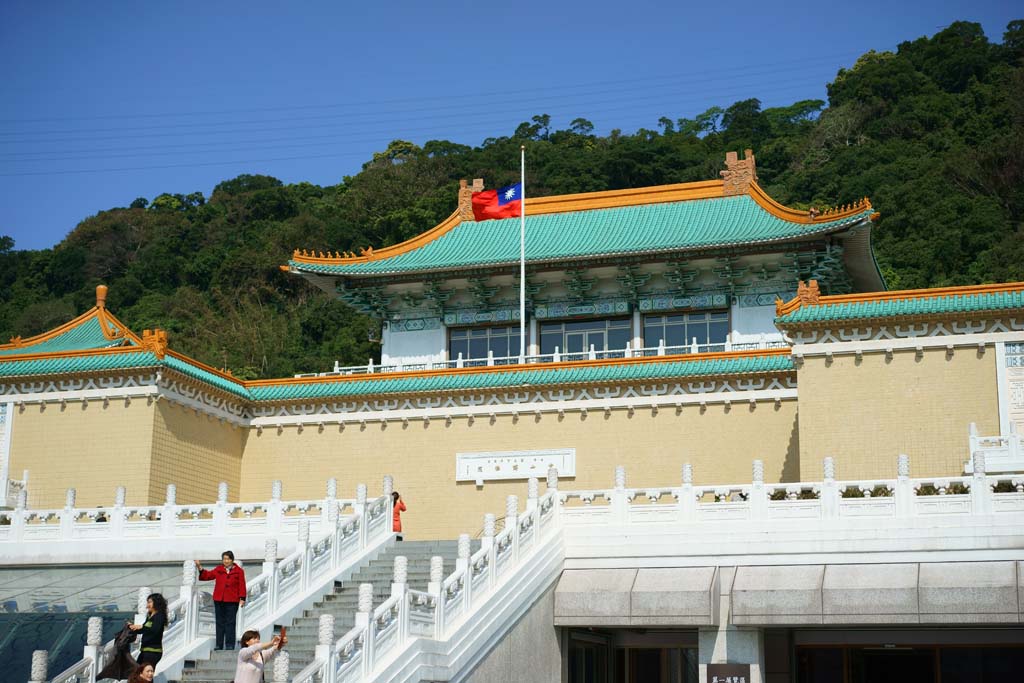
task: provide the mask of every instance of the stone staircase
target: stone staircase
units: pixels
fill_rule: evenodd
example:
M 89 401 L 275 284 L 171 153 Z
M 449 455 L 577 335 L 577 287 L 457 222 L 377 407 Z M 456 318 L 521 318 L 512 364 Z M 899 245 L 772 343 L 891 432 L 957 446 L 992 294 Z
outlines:
M 319 615 L 329 612 L 335 616 L 335 633 L 338 638 L 354 626 L 359 584 L 370 583 L 374 586 L 374 607 L 390 597 L 394 558 L 399 555 L 408 557 L 408 587 L 417 590 L 426 590 L 429 579 L 430 557 L 437 555 L 444 557 L 444 575 L 448 576 L 454 569 L 457 552 L 457 541 L 409 541 L 396 543 L 358 571 L 349 581 L 336 582 L 334 592 L 308 610 L 288 628 L 288 650 L 290 654 L 289 677 L 293 676 L 313 661 L 317 637 Z M 187 683 L 226 683 L 233 680 L 237 663 L 238 647 L 233 651 L 214 651 L 209 660 L 187 661 L 181 679 Z M 264 676 L 267 681 L 273 680 L 272 668 L 269 664 Z M 473 552 L 479 548 L 479 540 L 472 544 Z

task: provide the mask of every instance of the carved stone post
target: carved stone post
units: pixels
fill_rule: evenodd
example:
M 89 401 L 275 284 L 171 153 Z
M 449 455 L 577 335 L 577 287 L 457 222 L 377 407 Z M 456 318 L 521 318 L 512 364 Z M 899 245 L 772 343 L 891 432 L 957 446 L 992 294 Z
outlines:
M 894 498 L 895 513 L 897 517 L 910 517 L 914 515 L 915 492 L 909 480 L 910 466 L 909 456 L 905 454 L 898 455 L 897 470 L 897 480 L 895 488 L 893 492 Z
M 510 538 L 512 543 L 511 554 L 511 560 L 513 563 L 517 562 L 519 549 L 518 547 L 519 535 L 518 512 L 518 497 L 514 495 L 508 495 L 506 501 L 505 528 L 511 532 Z
M 32 654 L 31 662 L 30 683 L 48 683 L 48 650 L 35 650 Z
M 310 567 L 312 556 L 312 549 L 310 543 L 310 534 L 309 521 L 306 519 L 301 519 L 298 524 L 297 539 L 298 550 L 302 550 L 303 556 L 300 568 L 300 589 L 304 593 L 310 584 Z
M 368 536 L 367 493 L 367 488 L 365 484 L 358 484 L 356 492 L 356 501 L 354 507 L 354 514 L 358 516 L 359 548 L 365 548 L 367 543 Z
M 840 493 L 835 478 L 835 470 L 834 459 L 830 456 L 823 459 L 823 480 L 819 495 L 822 517 L 825 518 L 837 518 L 839 515 L 839 509 Z
M 268 504 L 266 517 L 267 531 L 267 535 L 278 535 L 280 532 L 284 515 L 282 501 L 282 484 L 281 480 L 274 480 L 272 483 L 271 498 Z
M 335 627 L 335 618 L 333 614 L 321 614 L 318 622 L 317 643 L 315 650 L 315 660 L 324 662 L 324 675 L 321 683 L 333 683 L 336 679 L 336 667 L 334 657 Z
M 688 523 L 696 520 L 697 512 L 697 499 L 696 494 L 693 488 L 693 472 L 691 463 L 685 463 L 682 467 L 681 479 L 682 479 L 678 502 L 679 508 L 679 521 L 683 523 Z
M 428 584 L 428 592 L 436 596 L 440 594 L 441 589 L 444 578 L 444 561 L 442 556 L 432 556 L 430 562 L 430 580 Z
M 750 516 L 752 521 L 767 521 L 768 517 L 768 499 L 764 481 L 764 465 L 762 460 L 757 459 L 752 462 L 752 483 L 750 497 L 748 503 L 750 507 Z
M 72 539 L 75 517 L 76 489 L 70 487 L 66 492 L 66 497 L 64 509 L 60 512 L 60 526 L 62 538 L 68 540 Z
M 87 680 L 96 681 L 96 674 L 101 670 L 103 662 L 103 645 L 102 641 L 103 627 L 103 621 L 101 617 L 90 617 L 87 622 L 86 644 L 83 651 L 83 659 L 91 660 L 90 670 L 87 675 Z
M 217 502 L 213 512 L 213 531 L 214 535 L 223 536 L 227 534 L 229 513 L 228 508 L 228 494 L 229 490 L 227 482 L 220 482 L 218 485 L 218 493 Z
M 337 501 L 337 479 L 332 477 L 327 480 L 326 489 L 326 495 L 323 503 L 321 506 L 321 524 L 324 529 L 333 528 L 337 521 L 338 516 L 337 511 L 338 506 Z
M 496 522 L 495 515 L 491 513 L 484 514 L 483 530 L 481 542 L 481 547 L 487 549 L 487 559 L 488 567 L 487 584 L 488 588 L 493 586 L 495 580 L 496 566 L 496 549 L 494 541 L 496 530 Z
M 366 678 L 373 668 L 374 651 L 374 631 L 372 622 L 373 606 L 373 585 L 368 583 L 359 584 L 357 604 L 358 610 L 355 616 L 354 626 L 366 628 L 362 665 L 363 674 Z
M 393 581 L 391 587 L 391 597 L 399 597 L 399 621 L 397 638 L 399 643 L 404 642 L 408 629 L 409 611 L 405 597 L 408 579 L 408 561 L 406 556 L 399 555 L 394 558 L 393 567 Z
M 18 493 L 12 517 L 12 531 L 14 540 L 19 541 L 23 540 L 26 522 L 26 510 L 28 506 L 27 499 L 27 490 L 21 489 Z
M 275 683 L 287 683 L 289 679 L 290 655 L 287 649 L 282 649 L 277 654 L 273 666 L 273 679 Z
M 384 522 L 387 526 L 387 532 L 392 533 L 393 531 L 392 523 L 393 517 L 393 502 L 394 482 L 392 475 L 385 475 L 383 478 L 382 493 L 385 499 L 385 518 Z
M 986 470 L 985 451 L 978 450 L 974 455 L 974 464 L 970 488 L 970 494 L 972 510 L 972 514 L 981 515 L 992 514 L 994 506 L 992 486 L 989 482 Z
M 142 624 L 145 622 L 147 613 L 147 603 L 148 597 L 152 592 L 151 587 L 144 586 L 139 588 L 137 598 L 137 607 L 134 619 L 134 624 Z
M 117 486 L 115 492 L 115 500 L 108 520 L 109 528 L 109 532 L 112 538 L 121 538 L 124 532 L 125 516 L 124 508 L 126 505 L 126 486 Z
M 464 593 L 464 610 L 468 611 L 472 604 L 472 573 L 470 565 L 471 551 L 471 540 L 469 534 L 463 533 L 458 538 L 456 568 L 465 572 Z
M 187 606 L 185 614 L 185 642 L 190 642 L 197 638 L 199 633 L 199 591 L 197 585 L 197 570 L 193 560 L 184 560 L 182 566 L 182 583 L 179 596 L 186 601 Z
M 539 483 L 537 477 L 530 477 L 528 480 L 528 487 L 526 508 L 526 512 L 528 513 L 534 510 L 537 506 L 537 502 L 539 494 Z
M 629 504 L 626 493 L 626 472 L 624 466 L 620 465 L 615 468 L 614 484 L 615 483 L 611 502 L 613 519 L 619 524 L 625 524 L 628 519 L 628 508 Z
M 165 537 L 171 537 L 175 535 L 175 526 L 177 521 L 176 486 L 173 484 L 168 484 L 166 488 L 166 496 L 161 515 L 161 535 Z
M 264 558 L 262 566 L 262 573 L 267 575 L 268 579 L 264 590 L 267 592 L 265 600 L 267 604 L 267 614 L 272 614 L 277 609 L 279 600 L 279 579 L 278 558 L 279 546 L 276 538 L 271 537 L 265 539 L 264 552 Z

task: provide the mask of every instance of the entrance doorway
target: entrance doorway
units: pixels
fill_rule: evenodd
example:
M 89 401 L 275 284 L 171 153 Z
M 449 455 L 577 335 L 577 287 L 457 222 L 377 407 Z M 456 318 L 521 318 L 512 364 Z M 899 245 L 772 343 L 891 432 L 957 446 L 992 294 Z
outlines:
M 976 646 L 945 645 L 941 646 L 828 646 L 800 647 L 796 649 L 797 683 L 999 683 L 1006 680 L 1017 680 L 1024 669 L 1024 647 Z
M 696 632 L 621 629 L 595 630 L 596 629 L 568 632 L 567 683 L 699 683 Z

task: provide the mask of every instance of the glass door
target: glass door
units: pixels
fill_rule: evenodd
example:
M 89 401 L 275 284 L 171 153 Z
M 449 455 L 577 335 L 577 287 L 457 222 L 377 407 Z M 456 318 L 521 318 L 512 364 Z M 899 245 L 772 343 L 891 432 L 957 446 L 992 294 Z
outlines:
M 569 639 L 568 674 L 568 683 L 611 683 L 609 677 L 610 651 L 611 651 L 610 638 L 601 634 L 581 632 L 570 632 Z

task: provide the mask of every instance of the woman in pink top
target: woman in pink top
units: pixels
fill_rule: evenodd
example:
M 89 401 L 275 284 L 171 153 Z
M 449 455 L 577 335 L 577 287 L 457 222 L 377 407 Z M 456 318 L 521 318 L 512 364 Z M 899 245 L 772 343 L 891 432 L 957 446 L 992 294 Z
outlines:
M 398 492 L 392 492 L 393 502 L 393 531 L 398 534 L 397 539 L 399 541 L 403 540 L 402 534 L 401 513 L 407 509 Z
M 242 648 L 239 652 L 236 671 L 234 678 L 234 683 L 262 683 L 264 679 L 264 667 L 287 642 L 287 638 L 276 636 L 268 643 L 259 643 L 259 631 L 249 630 L 244 633 L 241 639 Z

